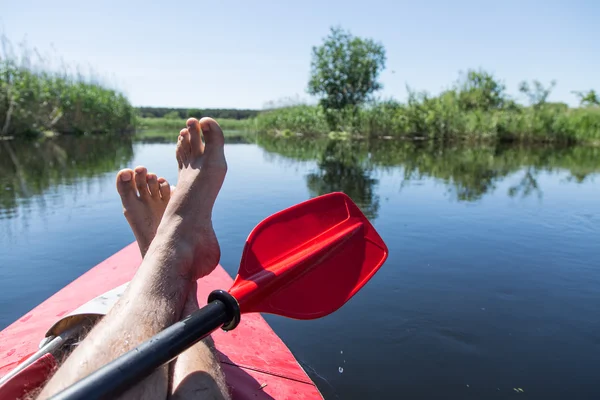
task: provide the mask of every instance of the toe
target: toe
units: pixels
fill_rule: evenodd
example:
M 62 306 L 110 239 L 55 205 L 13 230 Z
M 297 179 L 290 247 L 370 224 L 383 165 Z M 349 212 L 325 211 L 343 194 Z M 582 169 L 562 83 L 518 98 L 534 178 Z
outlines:
M 189 156 L 192 152 L 192 146 L 190 142 L 190 131 L 186 128 L 185 128 L 180 131 L 179 132 L 179 136 L 181 136 L 181 144 L 184 152 Z
M 224 136 L 221 128 L 215 120 L 211 118 L 202 118 L 199 123 L 201 127 L 202 133 L 207 146 L 214 147 L 224 147 Z
M 182 150 L 188 157 L 190 156 L 192 152 L 191 147 L 191 141 L 190 134 L 189 130 L 186 128 L 180 131 Z
M 156 198 L 160 198 L 159 188 L 159 184 L 157 175 L 153 173 L 148 173 L 146 177 L 148 189 L 152 197 Z
M 188 159 L 188 155 L 186 151 L 186 146 L 185 141 L 187 140 L 185 136 L 179 135 L 176 150 L 176 156 L 178 163 L 179 170 L 180 169 L 182 169 L 184 165 L 187 165 Z
M 192 156 L 197 156 L 202 154 L 204 149 L 204 145 L 202 141 L 201 133 L 200 124 L 198 120 L 194 118 L 189 118 L 186 123 L 190 138 L 190 142 L 192 154 Z
M 124 169 L 118 172 L 116 180 L 116 184 L 117 190 L 122 200 L 123 205 L 125 206 L 125 203 L 132 200 L 136 198 L 137 195 L 133 177 L 134 177 L 134 172 L 130 169 Z
M 147 170 L 144 166 L 139 166 L 135 168 L 135 184 L 141 198 L 146 198 L 150 196 L 150 193 L 148 189 L 147 178 Z
M 160 193 L 161 197 L 164 201 L 168 201 L 170 198 L 171 191 L 170 184 L 165 180 L 167 179 L 160 177 L 162 178 L 158 178 L 159 188 Z

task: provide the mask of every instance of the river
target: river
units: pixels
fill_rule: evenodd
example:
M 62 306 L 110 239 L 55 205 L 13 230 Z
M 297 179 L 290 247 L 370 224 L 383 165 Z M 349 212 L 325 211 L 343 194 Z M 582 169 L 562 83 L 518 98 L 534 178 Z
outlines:
M 600 149 L 591 147 L 529 147 L 486 145 L 446 145 L 389 141 L 359 142 L 258 138 L 251 142 L 226 145 L 229 172 L 214 210 L 214 225 L 222 250 L 222 266 L 235 275 L 246 236 L 261 219 L 283 208 L 324 193 L 342 190 L 352 197 L 366 213 L 390 249 L 389 259 L 376 276 L 341 310 L 318 321 L 296 321 L 273 316 L 265 316 L 318 385 L 326 399 L 409 399 L 600 398 L 597 374 L 600 360 L 600 199 Z M 176 184 L 176 167 L 173 144 L 133 142 L 129 139 L 64 138 L 36 143 L 0 142 L 0 329 L 9 324 L 87 270 L 133 241 L 114 187 L 114 175 L 121 167 L 143 165 Z

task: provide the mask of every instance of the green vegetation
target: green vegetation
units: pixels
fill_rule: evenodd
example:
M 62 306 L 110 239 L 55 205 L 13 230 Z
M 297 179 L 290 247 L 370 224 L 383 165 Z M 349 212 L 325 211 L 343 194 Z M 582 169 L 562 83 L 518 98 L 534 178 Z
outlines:
M 223 129 L 227 142 L 232 143 L 247 142 L 251 142 L 256 130 L 254 117 L 259 113 L 255 110 L 213 109 L 202 110 L 196 109 L 158 108 L 146 107 L 141 107 L 137 109 L 139 117 L 137 121 L 137 127 L 135 136 L 138 140 L 149 141 L 165 141 L 176 140 L 179 131 L 186 126 L 186 119 L 192 117 L 199 119 L 203 117 L 210 117 L 215 118 Z
M 376 79 L 385 66 L 385 51 L 382 45 L 370 39 L 363 39 L 356 37 L 340 28 L 332 28 L 330 34 L 321 46 L 313 47 L 311 66 L 311 77 L 308 84 L 308 93 L 321 97 L 319 103 L 325 112 L 330 129 L 335 129 L 339 122 L 338 117 L 340 111 L 350 110 L 355 111 L 357 107 L 366 102 L 375 91 L 383 87 Z
M 380 101 L 372 99 L 372 94 L 381 87 L 376 78 L 385 65 L 385 52 L 382 46 L 369 39 L 356 38 L 336 27 L 320 47 L 314 47 L 308 92 L 322 97 L 318 106 L 301 105 L 271 110 L 258 114 L 255 125 L 257 130 L 282 136 L 294 136 L 298 134 L 328 135 L 336 137 L 359 136 L 389 136 L 441 140 L 460 139 L 496 141 L 600 142 L 600 100 L 595 91 L 576 92 L 581 104 L 580 108 L 569 108 L 567 104 L 547 102 L 555 83 L 545 86 L 537 81 L 520 83 L 519 91 L 529 104 L 524 106 L 507 94 L 505 85 L 490 73 L 482 70 L 468 70 L 448 89 L 435 96 L 410 89 L 408 100 L 405 104 L 394 100 Z
M 518 142 L 600 143 L 600 96 L 593 90 L 574 92 L 580 102 L 580 107 L 572 108 L 566 104 L 547 102 L 555 83 L 545 85 L 537 81 L 521 83 L 518 88 L 523 103 L 510 96 L 503 82 L 488 72 L 481 70 L 469 70 L 447 89 L 436 95 L 410 89 L 407 102 L 375 99 L 374 94 L 382 87 L 377 78 L 385 66 L 386 56 L 384 47 L 373 40 L 356 37 L 340 28 L 333 28 L 322 44 L 312 49 L 311 73 L 307 92 L 320 98 L 318 105 L 298 105 L 266 110 L 198 109 L 142 107 L 134 109 L 122 94 L 103 85 L 96 79 L 70 72 L 67 66 L 59 70 L 51 68 L 48 60 L 25 48 L 18 56 L 5 38 L 0 53 L 0 137 L 36 136 L 47 133 L 80 134 L 137 132 L 136 137 L 146 140 L 171 140 L 184 125 L 185 118 L 210 116 L 217 119 L 230 137 L 241 138 L 251 131 L 290 137 L 301 135 L 320 135 L 332 138 L 367 137 L 388 137 L 418 139 Z
M 196 118 L 211 117 L 219 120 L 224 119 L 232 119 L 241 120 L 255 117 L 259 112 L 258 110 L 242 109 L 208 109 L 202 110 L 194 108 L 190 109 L 182 108 L 147 107 L 146 107 L 137 107 L 136 109 L 140 117 L 145 118 L 171 118 L 184 119 L 192 117 Z
M 181 128 L 185 126 L 185 119 L 191 117 L 199 118 L 209 116 L 218 119 L 227 134 L 234 139 L 253 128 L 254 122 L 248 118 L 258 115 L 258 110 L 212 109 L 201 110 L 197 109 L 163 108 L 143 107 L 134 109 L 124 95 L 106 87 L 93 77 L 86 77 L 80 73 L 72 73 L 67 65 L 54 70 L 49 60 L 23 46 L 19 55 L 6 38 L 2 38 L 2 45 L 0 51 L 0 137 L 32 137 L 50 133 L 68 134 L 129 133 L 136 129 L 138 137 L 151 139 L 175 137 Z
M 404 177 L 399 189 L 425 178 L 437 179 L 448 187 L 448 193 L 458 201 L 475 201 L 495 190 L 498 184 L 510 176 L 515 183 L 508 189 L 507 195 L 512 197 L 541 196 L 544 190 L 538 182 L 538 176 L 548 172 L 567 172 L 569 181 L 582 182 L 600 172 L 600 148 L 593 146 L 573 146 L 506 144 L 497 143 L 467 144 L 458 142 L 446 143 L 435 141 L 359 140 L 336 140 L 320 139 L 314 140 L 279 138 L 268 135 L 259 135 L 257 143 L 271 154 L 302 161 L 316 160 L 316 168 L 306 175 L 307 187 L 313 197 L 333 191 L 342 191 L 348 194 L 370 218 L 376 218 L 379 207 L 375 169 L 381 172 L 388 168 L 400 168 Z
M 33 53 L 25 48 L 18 56 L 6 38 L 1 38 L 2 44 L 0 52 L 0 136 L 33 136 L 48 132 L 71 134 L 119 133 L 132 131 L 135 123 L 135 111 L 124 95 L 103 85 L 92 78 L 87 78 L 80 74 L 71 74 L 65 66 L 60 72 L 45 68 L 49 61 L 40 56 L 37 52 Z
M 531 100 L 528 106 L 520 105 L 505 94 L 504 86 L 484 71 L 469 71 L 465 78 L 461 79 L 450 89 L 437 96 L 431 96 L 426 93 L 411 91 L 406 105 L 393 100 L 369 103 L 356 109 L 326 110 L 321 105 L 313 106 L 302 105 L 266 111 L 257 116 L 255 126 L 259 131 L 284 136 L 298 134 L 329 135 L 332 131 L 361 136 L 390 136 L 406 138 L 421 138 L 441 140 L 455 139 L 548 142 L 600 142 L 600 107 L 595 105 L 573 108 L 561 103 L 550 103 L 546 101 L 550 88 L 545 88 L 538 81 L 532 86 L 522 83 L 521 90 Z M 335 130 L 330 128 L 328 113 L 336 122 Z
M 186 124 L 186 119 L 181 119 L 178 117 L 165 117 L 161 118 L 138 118 L 137 127 L 135 138 L 143 140 L 166 141 L 170 140 L 175 141 L 181 129 L 185 128 Z M 236 142 L 243 141 L 248 141 L 253 134 L 254 126 L 254 120 L 250 119 L 243 120 L 229 119 L 217 119 L 223 130 L 227 140 Z
M 574 92 L 574 93 L 580 100 L 580 105 L 585 107 L 586 106 L 600 106 L 600 97 L 594 90 L 590 90 L 586 92 Z
M 62 184 L 76 184 L 84 179 L 115 171 L 129 164 L 133 156 L 133 148 L 131 138 L 124 136 L 101 135 L 89 137 L 77 137 L 69 136 L 54 138 L 44 138 L 34 143 L 16 140 L 12 141 L 2 140 L 0 146 L 0 219 L 13 215 L 20 204 L 26 202 L 50 188 Z

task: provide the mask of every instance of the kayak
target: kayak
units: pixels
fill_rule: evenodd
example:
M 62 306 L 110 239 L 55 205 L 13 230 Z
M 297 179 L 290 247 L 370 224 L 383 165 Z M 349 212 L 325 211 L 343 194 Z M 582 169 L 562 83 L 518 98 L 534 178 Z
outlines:
M 258 312 L 244 315 L 240 324 L 235 330 L 228 332 L 218 330 L 212 335 L 220 362 L 228 383 L 233 399 L 322 399 L 322 395 L 288 348 Z M 0 378 L 6 375 L 30 355 L 38 351 L 38 347 L 48 333 L 50 328 L 56 327 L 58 321 L 92 300 L 127 283 L 131 280 L 141 262 L 141 257 L 136 243 L 133 243 L 96 266 L 52 296 L 9 326 L 0 332 Z M 218 266 L 213 273 L 199 281 L 197 295 L 200 306 L 205 305 L 208 294 L 214 289 L 228 289 L 234 282 L 222 267 Z

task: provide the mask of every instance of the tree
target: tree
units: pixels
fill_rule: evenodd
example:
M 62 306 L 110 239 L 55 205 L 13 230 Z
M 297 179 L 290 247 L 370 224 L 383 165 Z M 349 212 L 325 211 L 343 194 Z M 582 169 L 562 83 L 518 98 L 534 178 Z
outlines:
M 166 112 L 168 113 L 164 114 L 163 118 L 168 119 L 181 119 L 180 114 L 178 111 L 174 110 L 175 111 Z
M 505 94 L 505 85 L 499 81 L 491 74 L 482 70 L 468 70 L 466 74 L 457 82 L 456 87 L 458 94 L 461 107 L 467 110 L 473 110 L 475 109 L 487 111 L 494 109 L 502 108 L 508 100 Z
M 367 101 L 372 93 L 382 88 L 382 84 L 377 81 L 379 74 L 385 67 L 386 56 L 384 47 L 371 39 L 361 39 L 338 27 L 333 27 L 321 46 L 312 48 L 311 76 L 308 86 L 308 93 L 321 97 L 320 104 L 327 110 L 341 110 L 350 106 L 355 107 Z
M 192 108 L 187 110 L 187 118 L 194 118 L 198 119 L 202 118 L 203 114 L 201 110 L 196 108 Z
M 580 102 L 580 106 L 588 107 L 595 106 L 600 106 L 600 95 L 594 90 L 590 90 L 586 92 L 572 92 L 579 98 Z
M 535 107 L 539 107 L 545 104 L 555 85 L 556 85 L 556 81 L 553 80 L 548 87 L 544 87 L 542 83 L 536 80 L 534 80 L 531 85 L 525 81 L 521 82 L 519 86 L 519 91 L 526 95 L 529 100 L 531 105 Z

